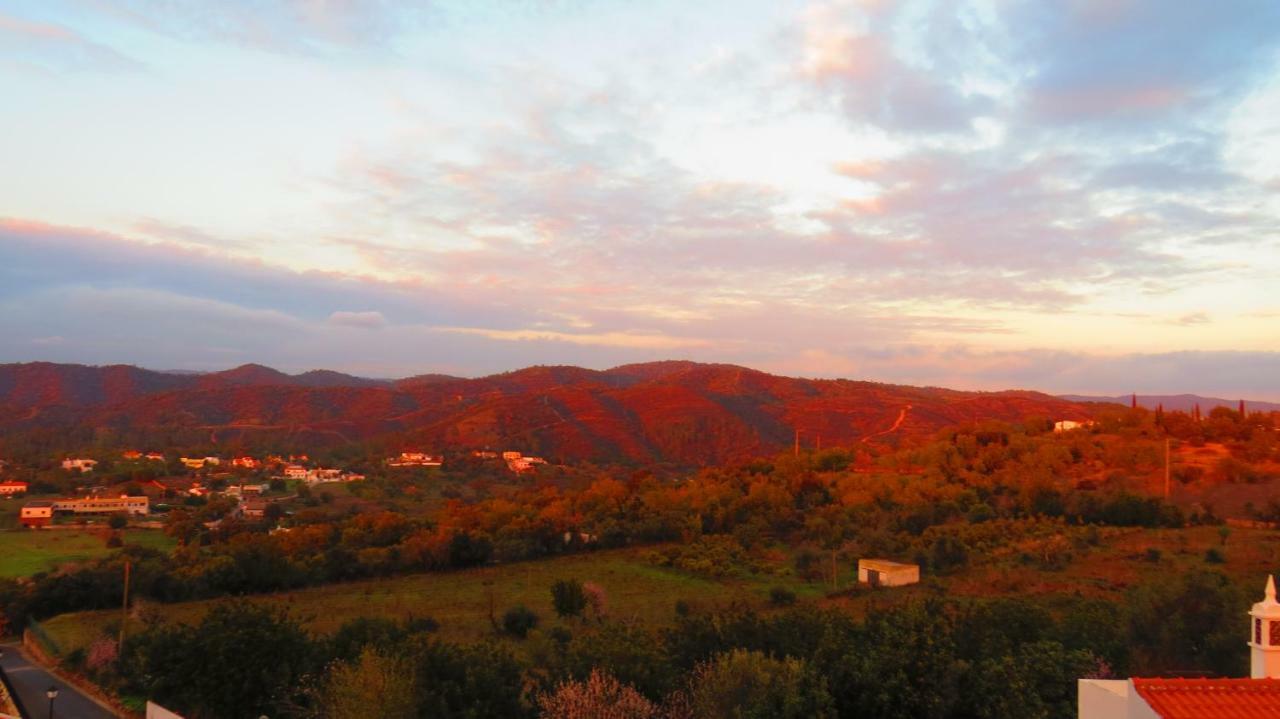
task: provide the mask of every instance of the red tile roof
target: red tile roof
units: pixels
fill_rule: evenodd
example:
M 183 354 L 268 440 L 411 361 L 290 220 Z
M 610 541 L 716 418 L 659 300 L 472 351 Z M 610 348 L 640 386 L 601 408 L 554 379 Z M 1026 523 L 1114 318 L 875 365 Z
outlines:
M 1133 678 L 1132 682 L 1138 693 L 1162 719 L 1256 719 L 1264 717 L 1280 717 L 1280 679 L 1149 679 Z

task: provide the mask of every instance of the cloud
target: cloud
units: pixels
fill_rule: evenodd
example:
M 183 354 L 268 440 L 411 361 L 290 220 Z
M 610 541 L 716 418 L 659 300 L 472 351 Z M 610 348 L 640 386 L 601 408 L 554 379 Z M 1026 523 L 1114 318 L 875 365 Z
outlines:
M 59 73 L 83 70 L 105 72 L 135 71 L 143 66 L 139 62 L 107 46 L 89 39 L 72 29 L 60 24 L 29 20 L 0 12 L 0 59 L 7 59 L 21 68 L 28 68 L 50 73 Z
M 386 319 L 379 311 L 337 311 L 330 314 L 327 321 L 331 324 L 352 327 L 358 327 L 374 329 L 385 327 L 388 323 Z
M 315 55 L 355 49 L 376 49 L 389 43 L 404 26 L 412 25 L 431 12 L 429 5 L 391 3 L 384 0 L 281 0 L 265 3 L 236 0 L 214 3 L 197 0 L 172 0 L 159 4 L 142 0 L 98 0 L 96 8 L 108 16 L 155 32 L 189 42 L 215 41 L 275 52 Z

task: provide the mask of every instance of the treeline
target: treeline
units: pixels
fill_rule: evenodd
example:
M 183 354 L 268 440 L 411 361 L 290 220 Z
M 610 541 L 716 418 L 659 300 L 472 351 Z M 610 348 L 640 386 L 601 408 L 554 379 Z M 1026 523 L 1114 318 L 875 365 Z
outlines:
M 519 652 L 495 641 L 462 646 L 439 640 L 432 620 L 357 619 L 328 636 L 312 636 L 283 611 L 243 602 L 220 603 L 194 626 L 151 623 L 119 652 L 105 636 L 71 661 L 123 695 L 146 696 L 196 719 L 265 714 L 288 717 L 545 717 L 557 719 L 608 716 L 644 719 L 889 716 L 930 718 L 1051 719 L 1075 717 L 1075 680 L 1181 668 L 1236 675 L 1244 669 L 1238 623 L 1246 602 L 1221 574 L 1202 572 L 1167 578 L 1131 589 L 1124 605 L 1075 597 L 1048 607 L 1025 599 L 963 600 L 941 597 L 873 608 L 863 621 L 836 610 L 794 609 L 763 615 L 740 605 L 696 613 L 679 604 L 664 627 L 649 627 L 603 618 L 572 618 L 527 633 Z

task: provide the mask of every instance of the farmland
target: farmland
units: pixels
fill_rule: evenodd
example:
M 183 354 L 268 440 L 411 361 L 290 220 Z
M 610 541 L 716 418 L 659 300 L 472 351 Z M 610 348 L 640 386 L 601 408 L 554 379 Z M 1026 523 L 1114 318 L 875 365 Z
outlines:
M 105 529 L 58 529 L 41 531 L 19 530 L 0 531 L 0 578 L 22 577 L 53 570 L 62 565 L 105 556 L 115 551 L 105 546 L 108 533 Z M 123 543 L 165 550 L 172 548 L 175 542 L 158 530 L 134 529 L 123 532 Z

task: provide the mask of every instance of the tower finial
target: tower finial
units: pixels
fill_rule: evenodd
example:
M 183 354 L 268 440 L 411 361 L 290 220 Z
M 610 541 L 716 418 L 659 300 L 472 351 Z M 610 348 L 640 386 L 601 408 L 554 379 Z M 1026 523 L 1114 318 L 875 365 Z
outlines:
M 1276 589 L 1274 576 L 1269 574 L 1264 594 L 1265 598 L 1271 601 L 1275 601 L 1276 597 Z

